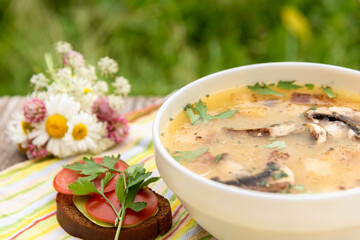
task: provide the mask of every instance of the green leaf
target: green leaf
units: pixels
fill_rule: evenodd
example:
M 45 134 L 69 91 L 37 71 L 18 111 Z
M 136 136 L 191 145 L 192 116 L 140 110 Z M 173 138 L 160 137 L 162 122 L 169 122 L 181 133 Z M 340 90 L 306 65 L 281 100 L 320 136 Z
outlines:
M 303 85 L 310 90 L 312 90 L 314 88 L 314 84 L 312 84 L 308 83 L 308 84 Z
M 216 156 L 215 163 L 217 163 L 223 158 L 223 154 L 219 154 Z
M 108 169 L 103 167 L 95 162 L 93 158 L 87 159 L 89 158 L 85 158 L 83 159 L 84 163 L 74 162 L 76 163 L 72 164 L 64 165 L 63 168 L 66 168 L 77 172 L 83 175 L 87 175 L 93 178 L 93 180 L 97 176 L 106 172 Z
M 333 92 L 332 88 L 328 86 L 324 87 L 323 86 L 321 87 L 326 94 L 329 98 L 333 98 L 337 96 L 337 94 Z
M 159 180 L 160 179 L 162 178 L 160 177 L 153 177 L 148 179 L 142 183 L 141 188 L 145 188 L 150 184 Z
M 139 175 L 135 178 L 129 178 L 128 181 L 128 186 L 129 188 L 137 184 L 142 182 L 152 174 L 151 172 L 146 172 L 148 173 L 144 173 L 140 175 Z
M 85 177 L 80 177 L 78 180 L 68 186 L 69 189 L 76 195 L 86 195 L 92 193 L 100 193 L 95 186 L 94 183 Z
M 185 109 L 187 110 L 185 110 L 189 118 L 191 123 L 193 124 L 191 125 L 195 125 L 201 122 L 202 121 L 200 116 L 199 114 L 195 114 L 193 110 L 193 107 L 191 106 L 187 108 Z
M 122 174 L 120 174 L 116 184 L 115 191 L 115 193 L 120 203 L 123 203 L 125 201 L 126 195 L 124 187 L 124 179 Z
M 232 111 L 228 110 L 226 111 L 221 113 L 211 117 L 214 119 L 224 119 L 232 117 L 232 116 L 238 112 L 238 110 L 236 109 L 234 110 L 230 110 Z
M 248 88 L 249 89 L 258 93 L 258 94 L 265 95 L 269 95 L 282 96 L 284 95 L 280 93 L 273 90 L 267 86 L 264 82 L 262 85 L 258 83 L 254 84 L 256 85 L 251 86 L 247 86 Z
M 133 204 L 135 197 L 139 190 L 141 186 L 141 183 L 138 183 L 138 184 L 131 186 L 133 187 L 127 188 L 127 193 L 126 198 L 124 202 L 125 209 L 126 208 L 127 208 Z
M 145 202 L 135 202 L 137 203 L 132 203 L 132 205 L 128 207 L 130 208 L 136 212 L 139 212 L 144 209 L 147 205 L 147 203 Z
M 114 176 L 115 175 L 109 172 L 106 172 L 104 177 L 105 178 L 101 179 L 101 192 L 104 192 L 104 189 L 106 185 Z
M 295 185 L 289 184 L 288 188 L 289 187 L 291 189 L 293 189 L 299 192 L 304 192 L 305 190 L 305 186 L 301 184 Z
M 199 101 L 195 103 L 195 108 L 193 105 L 189 104 L 185 107 L 185 110 L 189 118 L 192 125 L 195 125 L 202 122 L 204 124 L 209 121 L 213 119 L 224 119 L 232 117 L 234 114 L 238 112 L 238 110 L 231 110 L 233 111 L 228 110 L 217 115 L 213 116 L 207 113 L 207 108 L 205 104 L 203 103 L 201 99 Z
M 205 147 L 207 148 L 202 148 L 197 150 L 191 151 L 176 151 L 171 154 L 174 159 L 179 162 L 185 160 L 187 160 L 187 162 L 191 162 L 192 161 L 201 155 L 209 150 L 209 147 Z
M 294 89 L 302 88 L 302 86 L 294 84 L 295 80 L 291 81 L 279 81 L 277 85 L 277 87 L 282 88 L 287 90 Z
M 285 141 L 276 141 L 272 142 L 272 143 L 265 146 L 263 147 L 266 148 L 271 148 L 282 149 L 286 147 L 286 145 Z
M 117 170 L 115 166 L 118 161 L 120 160 L 120 154 L 117 154 L 119 155 L 115 158 L 114 156 L 107 156 L 103 157 L 103 159 L 101 165 L 109 169 L 110 170 L 115 170 L 115 169 Z
M 274 172 L 272 176 L 274 180 L 275 178 L 275 180 L 280 179 L 285 177 L 289 177 L 288 176 L 283 170 L 278 171 L 280 172 Z

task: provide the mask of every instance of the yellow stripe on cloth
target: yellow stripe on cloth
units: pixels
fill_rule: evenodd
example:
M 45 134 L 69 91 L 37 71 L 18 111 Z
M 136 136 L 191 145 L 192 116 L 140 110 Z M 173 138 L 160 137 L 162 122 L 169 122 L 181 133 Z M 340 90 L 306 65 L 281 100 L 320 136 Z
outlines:
M 84 156 L 77 156 L 72 158 L 62 159 L 29 160 L 13 166 L 1 172 L 0 173 L 0 239 L 76 239 L 65 232 L 59 225 L 56 219 L 56 206 L 55 199 L 56 193 L 52 185 L 53 178 L 62 167 L 62 165 L 67 164 L 80 160 Z M 148 111 L 153 108 L 148 108 L 129 115 L 134 120 L 130 122 L 130 133 L 128 139 L 121 144 L 97 156 L 114 155 L 121 154 L 121 158 L 129 164 L 143 163 L 145 167 L 148 171 L 152 171 L 154 176 L 158 176 L 154 154 L 152 136 L 152 124 L 156 111 Z M 193 240 L 198 239 L 207 240 L 213 238 L 207 232 L 200 227 L 189 215 L 183 207 L 175 195 L 166 185 L 162 180 L 150 185 L 151 188 L 163 195 L 169 200 L 173 216 L 173 225 L 170 231 L 163 236 L 160 236 L 156 239 L 179 239 L 184 240 L 189 239 Z

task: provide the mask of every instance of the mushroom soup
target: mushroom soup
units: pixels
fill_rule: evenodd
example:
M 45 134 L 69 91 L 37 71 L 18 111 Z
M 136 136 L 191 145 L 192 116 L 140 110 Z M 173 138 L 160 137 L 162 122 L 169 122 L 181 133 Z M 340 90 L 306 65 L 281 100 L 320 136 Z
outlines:
M 343 190 L 360 186 L 360 97 L 358 93 L 307 84 L 300 84 L 293 81 L 280 81 L 272 84 L 256 84 L 252 86 L 234 88 L 205 96 L 194 103 L 190 103 L 177 115 L 170 119 L 161 137 L 164 145 L 173 158 L 192 171 L 209 179 L 233 186 L 260 191 L 284 193 L 316 193 Z

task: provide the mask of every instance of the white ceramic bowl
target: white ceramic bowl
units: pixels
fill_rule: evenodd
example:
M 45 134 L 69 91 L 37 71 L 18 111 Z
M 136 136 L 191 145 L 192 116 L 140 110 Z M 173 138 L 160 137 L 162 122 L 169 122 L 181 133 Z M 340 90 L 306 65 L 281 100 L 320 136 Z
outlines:
M 230 186 L 204 178 L 190 171 L 175 161 L 165 149 L 160 140 L 160 135 L 170 118 L 180 112 L 186 104 L 194 102 L 207 94 L 237 86 L 252 85 L 258 82 L 276 82 L 280 80 L 294 80 L 304 83 L 313 83 L 319 85 L 328 85 L 344 89 L 349 89 L 360 93 L 360 72 L 353 70 L 335 66 L 311 63 L 286 62 L 282 63 L 270 63 L 245 66 L 222 71 L 202 78 L 187 85 L 172 95 L 160 108 L 155 118 L 153 126 L 153 134 L 157 167 L 164 181 L 177 196 L 189 213 L 201 226 L 218 239 L 264 239 L 268 240 L 295 239 L 360 239 L 360 188 L 330 193 L 293 195 L 257 192 Z

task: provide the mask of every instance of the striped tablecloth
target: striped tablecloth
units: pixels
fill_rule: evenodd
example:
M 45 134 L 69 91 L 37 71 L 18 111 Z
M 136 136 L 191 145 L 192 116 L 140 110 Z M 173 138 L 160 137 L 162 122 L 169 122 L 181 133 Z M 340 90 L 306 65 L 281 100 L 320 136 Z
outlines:
M 76 239 L 65 232 L 59 225 L 56 219 L 56 205 L 55 201 L 56 193 L 52 185 L 53 178 L 63 165 L 79 160 L 82 156 L 64 159 L 30 160 L 13 166 L 1 172 L 0 173 L 0 239 Z M 159 174 L 156 168 L 153 147 L 151 127 L 156 111 L 151 111 L 147 110 L 139 111 L 132 115 L 133 120 L 130 125 L 130 135 L 126 142 L 107 152 L 100 155 L 116 155 L 120 153 L 123 160 L 125 160 L 129 165 L 142 162 L 148 171 L 152 171 L 155 176 Z M 156 239 L 199 239 L 206 240 L 214 238 L 197 224 L 183 207 L 175 195 L 166 185 L 162 180 L 149 186 L 154 190 L 163 195 L 170 201 L 173 220 L 173 225 L 170 231 Z

